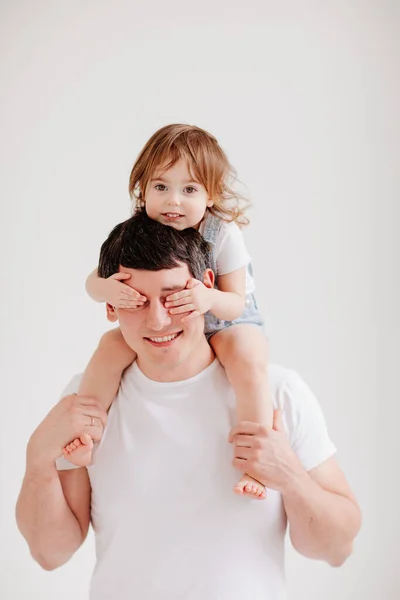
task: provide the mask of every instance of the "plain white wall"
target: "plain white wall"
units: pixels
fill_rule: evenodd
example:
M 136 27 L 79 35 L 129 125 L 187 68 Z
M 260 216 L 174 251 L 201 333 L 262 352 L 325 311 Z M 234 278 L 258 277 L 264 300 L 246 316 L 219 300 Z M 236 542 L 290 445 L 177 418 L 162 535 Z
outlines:
M 171 122 L 192 122 L 217 135 L 254 204 L 246 237 L 254 261 L 260 306 L 268 319 L 273 362 L 297 369 L 318 396 L 338 451 L 338 458 L 360 500 L 365 520 L 351 559 L 339 570 L 302 558 L 289 548 L 287 566 L 290 600 L 394 600 L 399 597 L 398 538 L 400 533 L 398 469 L 399 337 L 399 174 L 399 90 L 398 71 L 399 5 L 395 0 L 311 2 L 203 2 L 197 7 L 188 2 L 148 3 L 91 1 L 67 2 L 16 0 L 1 5 L 1 262 L 2 413 L 1 426 L 1 599 L 31 598 L 84 600 L 95 556 L 92 536 L 67 566 L 48 574 L 33 562 L 14 522 L 14 507 L 23 474 L 26 442 L 31 432 L 55 402 L 71 375 L 83 369 L 107 324 L 103 308 L 85 297 L 84 279 L 97 262 L 99 246 L 112 227 L 131 213 L 127 189 L 129 171 L 139 150 L 157 128 Z

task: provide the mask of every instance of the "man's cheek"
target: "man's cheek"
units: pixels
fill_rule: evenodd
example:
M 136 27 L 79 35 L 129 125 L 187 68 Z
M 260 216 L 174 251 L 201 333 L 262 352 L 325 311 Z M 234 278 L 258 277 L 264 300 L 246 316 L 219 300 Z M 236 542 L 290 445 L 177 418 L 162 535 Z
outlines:
M 134 322 L 131 319 L 123 317 L 119 319 L 119 323 L 122 333 L 123 331 L 124 337 L 128 337 L 131 338 L 135 336 L 137 329 Z

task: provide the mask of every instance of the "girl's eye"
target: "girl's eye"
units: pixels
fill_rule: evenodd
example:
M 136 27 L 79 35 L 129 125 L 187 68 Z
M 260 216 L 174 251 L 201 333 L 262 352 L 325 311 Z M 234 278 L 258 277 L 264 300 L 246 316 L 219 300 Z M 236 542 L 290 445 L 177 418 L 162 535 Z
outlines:
M 187 186 L 189 187 L 185 188 L 188 193 L 191 194 L 193 194 L 191 193 L 198 191 L 192 186 Z
M 161 184 L 157 184 L 155 187 L 155 189 L 157 189 L 159 191 L 164 191 L 166 189 L 165 185 Z M 164 188 L 162 189 L 159 188 Z

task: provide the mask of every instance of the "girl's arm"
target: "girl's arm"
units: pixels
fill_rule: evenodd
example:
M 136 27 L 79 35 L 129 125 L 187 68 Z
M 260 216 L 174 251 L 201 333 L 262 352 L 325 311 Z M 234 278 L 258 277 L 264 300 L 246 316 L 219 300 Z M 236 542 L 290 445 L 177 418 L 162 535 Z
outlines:
M 119 328 L 115 328 L 105 333 L 100 340 L 99 344 L 88 364 L 86 368 L 79 386 L 78 394 L 85 395 L 96 398 L 106 410 L 108 410 L 117 394 L 122 376 L 124 371 L 136 358 L 136 354 L 126 343 Z
M 79 387 L 78 394 L 87 395 L 98 399 L 103 407 L 108 410 L 117 393 L 123 372 L 136 358 L 136 354 L 126 343 L 118 327 L 104 334 L 85 371 Z M 146 301 L 145 297 L 131 287 L 123 281 L 129 282 L 131 276 L 129 273 L 119 272 L 107 278 L 99 278 L 97 268 L 87 277 L 86 288 L 90 296 L 95 300 L 101 302 L 106 302 L 115 307 L 122 309 L 131 309 L 142 305 Z
M 210 309 L 214 316 L 222 320 L 231 321 L 237 319 L 243 312 L 245 304 L 246 267 L 243 267 L 235 271 L 218 277 L 218 290 L 214 288 L 210 289 L 211 305 Z
M 104 284 L 106 279 L 99 277 L 97 267 L 87 278 L 85 287 L 88 294 L 92 299 L 98 302 L 105 302 L 105 294 L 106 292 Z
M 97 398 L 103 407 L 108 410 L 117 394 L 123 372 L 136 358 L 136 354 L 126 343 L 118 327 L 104 334 L 84 373 L 78 390 L 79 394 Z M 121 272 L 115 274 L 108 278 L 99 278 L 97 268 L 88 277 L 86 283 L 86 289 L 91 298 L 99 302 L 106 302 L 115 307 L 129 309 L 142 305 L 146 298 L 123 281 L 130 280 L 130 274 Z
M 194 279 L 189 280 L 185 289 L 167 297 L 165 305 L 169 310 L 170 314 L 182 314 L 188 312 L 192 314 L 183 317 L 183 321 L 196 316 L 210 311 L 218 318 L 222 320 L 231 321 L 240 317 L 245 307 L 246 293 L 246 266 L 250 259 L 245 246 L 243 236 L 237 224 L 233 222 L 229 223 L 224 222 L 221 231 L 217 245 L 217 257 L 216 272 L 211 278 L 211 286 L 209 274 L 213 272 L 207 268 L 202 281 Z M 213 288 L 214 278 L 218 275 L 218 290 Z
M 218 277 L 218 285 L 220 289 L 213 288 L 213 284 L 214 278 L 211 269 L 205 272 L 204 279 L 204 283 L 193 278 L 188 281 L 184 290 L 172 294 L 166 298 L 165 307 L 169 309 L 170 314 L 176 314 L 191 313 L 181 320 L 186 320 L 194 316 L 211 311 L 217 318 L 228 321 L 232 321 L 242 315 L 245 305 L 246 266 L 229 273 Z

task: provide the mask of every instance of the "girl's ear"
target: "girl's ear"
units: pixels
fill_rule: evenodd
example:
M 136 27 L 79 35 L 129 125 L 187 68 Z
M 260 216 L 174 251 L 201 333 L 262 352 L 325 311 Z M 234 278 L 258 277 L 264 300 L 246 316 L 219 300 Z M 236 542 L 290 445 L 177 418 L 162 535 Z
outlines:
M 106 303 L 106 309 L 107 319 L 111 322 L 116 322 L 118 319 L 117 315 L 113 306 L 108 303 Z
M 215 278 L 214 272 L 209 268 L 204 272 L 203 279 L 203 283 L 206 287 L 211 288 L 215 287 L 214 286 Z
M 211 199 L 210 198 L 207 202 L 207 207 L 210 208 L 214 205 L 214 201 Z

